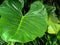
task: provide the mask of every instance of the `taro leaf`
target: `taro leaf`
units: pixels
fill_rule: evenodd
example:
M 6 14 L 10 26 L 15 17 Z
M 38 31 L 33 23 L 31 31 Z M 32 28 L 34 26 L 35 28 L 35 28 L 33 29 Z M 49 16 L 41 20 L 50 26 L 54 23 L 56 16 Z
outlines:
M 56 6 L 46 5 L 45 6 L 49 15 L 49 20 L 48 33 L 51 34 L 57 34 L 58 33 L 60 29 L 60 25 L 59 24 L 58 25 L 59 21 L 55 13 L 56 8 L 54 7 Z
M 7 3 L 6 1 L 4 5 L 2 5 L 2 8 L 0 5 L 0 13 L 2 17 L 0 21 L 0 27 L 2 27 L 2 36 L 1 34 L 2 39 L 6 41 L 7 42 L 11 41 L 12 42 L 22 42 L 22 43 L 34 40 L 36 37 L 42 37 L 44 34 L 47 28 L 47 20 L 48 22 L 47 18 L 48 20 L 46 9 L 45 9 L 43 4 L 41 2 L 37 1 L 32 4 L 31 3 L 31 7 L 28 13 L 24 16 L 22 16 L 21 11 L 16 9 L 15 10 L 15 6 L 12 6 L 8 0 Z M 18 1 L 16 1 L 17 3 L 18 3 Z M 18 8 L 17 6 L 16 8 Z M 15 2 L 15 1 L 14 0 L 14 2 Z M 12 2 L 12 4 L 13 4 L 13 3 Z M 6 4 L 6 5 L 5 6 L 5 4 Z M 18 5 L 18 4 L 17 4 L 17 5 Z
M 52 21 L 50 17 L 49 19 L 49 21 L 48 32 L 50 34 L 57 34 L 60 30 L 60 25 L 59 24 Z

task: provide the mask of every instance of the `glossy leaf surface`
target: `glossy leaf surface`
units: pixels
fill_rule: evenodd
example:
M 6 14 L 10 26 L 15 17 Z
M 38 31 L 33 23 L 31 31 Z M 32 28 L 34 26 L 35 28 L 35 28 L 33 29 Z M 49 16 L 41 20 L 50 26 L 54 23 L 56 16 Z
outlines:
M 17 0 L 13 1 L 15 0 L 11 1 L 11 4 L 9 0 L 8 1 L 6 0 L 8 2 L 4 2 L 2 6 L 1 4 L 0 11 L 0 13 L 2 17 L 0 21 L 0 26 L 2 29 L 1 28 L 2 32 L 2 36 L 1 34 L 2 39 L 6 41 L 7 42 L 11 41 L 12 42 L 22 42 L 22 43 L 34 40 L 36 37 L 42 37 L 44 34 L 47 28 L 47 23 L 48 19 L 47 21 L 48 18 L 46 10 L 44 7 L 44 6 L 41 2 L 37 1 L 32 4 L 31 5 L 29 12 L 24 16 L 22 15 L 21 11 L 22 7 L 24 6 L 21 6 L 21 4 L 23 5 L 22 2 L 20 5 L 17 3 L 20 3 L 21 1 L 20 2 Z M 13 3 L 16 2 L 17 4 Z M 21 7 L 21 8 L 18 7 L 20 6 Z M 17 7 L 17 5 L 18 5 L 18 6 Z

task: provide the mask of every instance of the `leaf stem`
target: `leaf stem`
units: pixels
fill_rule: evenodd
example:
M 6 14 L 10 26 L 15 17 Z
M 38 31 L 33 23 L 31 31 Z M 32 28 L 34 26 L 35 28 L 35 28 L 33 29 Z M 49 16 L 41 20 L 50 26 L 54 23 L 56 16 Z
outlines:
M 14 45 L 14 42 L 10 42 L 6 45 Z
M 20 44 L 23 45 L 24 45 L 24 43 Z

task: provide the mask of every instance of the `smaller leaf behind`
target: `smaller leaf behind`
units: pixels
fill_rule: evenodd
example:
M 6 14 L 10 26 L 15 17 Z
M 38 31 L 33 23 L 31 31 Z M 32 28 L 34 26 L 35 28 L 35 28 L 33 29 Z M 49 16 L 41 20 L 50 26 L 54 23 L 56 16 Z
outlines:
M 54 6 L 49 5 L 45 5 L 46 8 L 49 16 L 49 20 L 48 24 L 49 22 L 48 27 L 48 33 L 51 34 L 57 34 L 59 32 L 60 28 L 59 23 L 58 25 L 59 21 L 58 18 L 55 13 L 56 7 Z

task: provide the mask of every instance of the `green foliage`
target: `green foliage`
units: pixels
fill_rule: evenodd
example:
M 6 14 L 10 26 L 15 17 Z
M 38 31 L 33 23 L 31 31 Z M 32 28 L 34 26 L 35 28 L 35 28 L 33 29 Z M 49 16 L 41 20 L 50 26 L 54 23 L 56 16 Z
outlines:
M 59 23 L 58 25 L 59 21 L 55 13 L 56 7 L 54 6 L 49 5 L 45 5 L 46 8 L 49 16 L 49 19 L 48 24 L 49 22 L 48 27 L 48 33 L 53 34 L 57 34 L 60 30 L 60 25 Z
M 58 1 L 56 0 L 3 0 L 3 2 L 0 1 L 2 4 L 0 4 L 0 45 L 15 45 L 13 44 L 18 45 L 59 45 L 60 43 L 60 5 L 59 0 Z
M 0 26 L 2 29 L 1 28 L 2 32 L 1 37 L 4 41 L 9 42 L 22 42 L 22 43 L 34 40 L 36 37 L 42 37 L 44 35 L 47 28 L 47 23 L 48 19 L 47 21 L 48 18 L 46 10 L 44 7 L 44 5 L 39 1 L 37 1 L 32 4 L 31 5 L 30 9 L 27 14 L 26 13 L 24 17 L 22 14 L 22 10 L 21 12 L 23 5 L 21 2 L 22 1 L 15 0 L 9 1 L 11 0 L 5 0 L 1 6 L 0 7 L 1 20 L 0 21 Z M 20 37 L 17 37 L 18 36 Z

